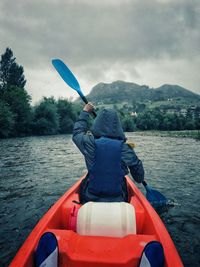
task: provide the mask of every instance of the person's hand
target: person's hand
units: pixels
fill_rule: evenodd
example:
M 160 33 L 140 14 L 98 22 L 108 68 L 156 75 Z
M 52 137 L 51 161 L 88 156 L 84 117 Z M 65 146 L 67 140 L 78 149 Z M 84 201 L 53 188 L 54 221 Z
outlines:
M 94 111 L 94 107 L 95 108 L 93 104 L 90 102 L 88 103 L 84 106 L 83 110 L 90 113 L 90 112 Z

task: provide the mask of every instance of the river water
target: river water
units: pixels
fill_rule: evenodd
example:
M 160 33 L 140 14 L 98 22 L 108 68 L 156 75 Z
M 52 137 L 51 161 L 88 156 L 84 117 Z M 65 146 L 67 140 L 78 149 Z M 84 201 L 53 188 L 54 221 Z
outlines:
M 70 135 L 58 135 L 60 136 L 33 137 L 19 138 L 0 140 L 0 242 L 0 267 L 7 266 L 34 226 L 41 217 L 60 196 L 86 171 L 84 161 L 78 150 L 72 142 Z M 144 136 L 140 136 L 135 133 L 128 133 L 127 136 L 129 140 L 136 143 L 135 151 L 143 162 L 146 174 L 146 180 L 153 188 L 157 189 L 174 202 L 174 205 L 160 215 L 166 226 L 175 244 L 186 267 L 191 267 L 200 266 L 200 180 L 200 142 L 190 139 L 160 137 Z M 144 192 L 144 190 L 139 184 L 139 188 Z

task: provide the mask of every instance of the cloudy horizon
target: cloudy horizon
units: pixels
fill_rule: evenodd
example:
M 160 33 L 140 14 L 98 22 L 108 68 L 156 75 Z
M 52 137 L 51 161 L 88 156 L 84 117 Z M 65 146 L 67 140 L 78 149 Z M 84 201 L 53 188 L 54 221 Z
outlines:
M 149 85 L 151 87 L 158 87 L 164 84 L 177 84 L 196 93 L 200 94 L 200 1 L 174 0 L 103 0 L 99 1 L 85 0 L 58 0 L 30 1 L 20 0 L 16 2 L 1 0 L 0 5 L 0 55 L 5 52 L 6 46 L 11 48 L 18 64 L 23 65 L 27 81 L 26 88 L 34 103 L 44 96 L 65 97 L 76 97 L 76 93 L 67 87 L 53 68 L 51 62 L 52 58 L 60 58 L 69 66 L 77 78 L 86 95 L 93 87 L 100 82 L 112 82 L 116 80 L 120 80 Z

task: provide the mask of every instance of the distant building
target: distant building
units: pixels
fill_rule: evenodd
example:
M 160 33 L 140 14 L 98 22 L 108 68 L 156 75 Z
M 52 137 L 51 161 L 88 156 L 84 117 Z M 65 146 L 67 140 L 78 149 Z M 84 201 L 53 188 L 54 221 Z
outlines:
M 129 114 L 133 117 L 137 117 L 137 115 L 138 117 L 137 112 L 132 112 Z
M 185 118 L 187 114 L 187 109 L 181 109 L 179 113 L 179 114 L 184 116 Z
M 197 113 L 197 107 L 195 106 L 191 106 L 187 108 L 183 108 L 181 110 L 179 107 L 175 108 L 176 107 L 172 108 L 168 108 L 161 111 L 163 111 L 167 113 L 181 115 L 185 117 L 189 116 L 188 115 L 194 118 L 196 113 Z
M 167 111 L 165 112 L 172 114 L 177 114 L 178 112 L 179 111 L 175 108 L 170 108 L 165 110 Z
M 179 114 L 184 116 L 185 117 L 190 116 L 194 118 L 195 116 L 195 114 L 196 116 L 198 112 L 197 111 L 198 108 L 195 106 L 191 106 L 187 109 L 181 109 L 179 113 Z M 200 116 L 200 114 L 197 115 Z

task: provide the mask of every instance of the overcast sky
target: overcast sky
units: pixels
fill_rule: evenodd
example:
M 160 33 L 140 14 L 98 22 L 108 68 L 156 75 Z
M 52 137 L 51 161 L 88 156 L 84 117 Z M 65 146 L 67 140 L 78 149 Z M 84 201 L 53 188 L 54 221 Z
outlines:
M 75 74 L 85 94 L 89 93 L 92 87 L 100 82 L 111 82 L 117 80 L 121 80 L 158 87 L 164 84 L 177 84 L 200 94 L 200 0 L 41 0 L 0 0 L 0 55 L 5 52 L 6 47 L 10 47 L 13 51 L 18 63 L 24 67 L 27 82 L 26 89 L 32 97 L 34 103 L 40 100 L 43 96 L 68 97 L 76 95 L 74 91 L 65 85 L 51 65 L 51 58 L 61 58 Z

